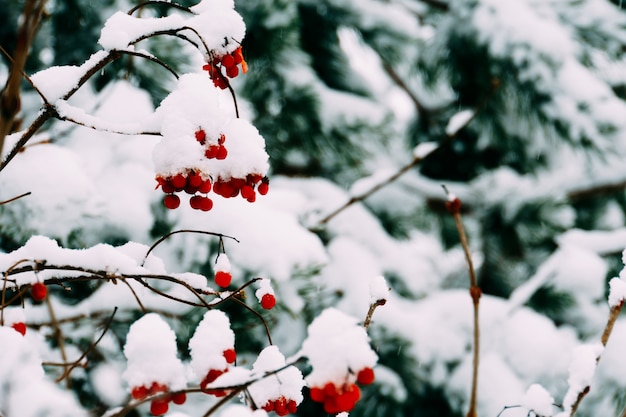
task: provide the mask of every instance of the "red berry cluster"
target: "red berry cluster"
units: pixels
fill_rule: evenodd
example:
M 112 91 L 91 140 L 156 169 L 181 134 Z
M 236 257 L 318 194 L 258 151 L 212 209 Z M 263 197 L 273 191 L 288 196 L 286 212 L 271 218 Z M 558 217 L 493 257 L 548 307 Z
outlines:
M 212 185 L 210 179 L 204 179 L 202 175 L 194 170 L 190 170 L 184 173 L 179 173 L 173 176 L 165 177 L 157 175 L 156 179 L 157 183 L 157 188 L 161 187 L 162 191 L 166 194 L 163 201 L 164 205 L 169 209 L 177 209 L 180 205 L 180 197 L 174 193 L 182 192 L 183 191 L 193 196 L 190 199 L 190 207 L 204 211 L 209 211 L 213 206 L 212 200 L 205 196 L 195 194 L 197 193 L 206 194 L 211 190 Z
M 173 393 L 167 396 L 156 398 L 152 400 L 150 410 L 153 415 L 157 416 L 164 415 L 169 410 L 169 402 L 179 405 L 186 403 L 186 395 L 183 391 L 178 393 Z M 168 386 L 154 382 L 149 386 L 151 387 L 143 386 L 134 387 L 131 391 L 132 398 L 138 400 L 142 400 L 150 396 L 168 392 Z
M 242 198 L 243 198 L 250 202 L 255 202 L 257 192 L 261 195 L 266 195 L 269 190 L 269 179 L 259 174 L 248 174 L 246 178 L 232 178 L 228 180 L 218 179 L 213 186 L 213 191 L 217 194 L 225 198 L 231 198 L 236 197 L 241 194 Z
M 342 412 L 350 412 L 361 397 L 361 393 L 360 389 L 356 383 L 347 382 L 338 386 L 330 382 L 321 387 L 312 387 L 310 391 L 311 399 L 316 402 L 322 403 L 325 411 L 330 414 L 336 414 Z M 374 371 L 370 368 L 364 368 L 357 373 L 356 379 L 359 384 L 364 385 L 370 385 L 374 380 Z
M 269 400 L 262 408 L 267 412 L 274 411 L 277 415 L 282 416 L 289 414 L 295 414 L 297 410 L 297 404 L 295 400 L 284 398 L 286 397 L 282 396 L 277 399 L 273 400 Z
M 214 55 L 212 61 L 203 66 L 203 70 L 207 71 L 215 86 L 221 89 L 226 89 L 228 85 L 227 79 L 222 71 L 223 68 L 227 77 L 231 78 L 235 78 L 239 73 L 238 65 L 241 64 L 241 69 L 243 73 L 247 73 L 248 67 L 243 57 L 242 48 L 238 47 L 234 52 L 218 57 Z
M 256 193 L 263 195 L 267 194 L 269 190 L 269 179 L 259 174 L 249 174 L 244 178 L 231 178 L 227 180 L 219 178 L 213 184 L 208 176 L 195 169 L 188 169 L 187 171 L 170 176 L 156 175 L 157 188 L 161 187 L 162 191 L 166 194 L 163 200 L 165 207 L 169 209 L 175 209 L 179 207 L 181 202 L 180 197 L 174 193 L 184 192 L 191 195 L 189 202 L 193 209 L 209 211 L 213 208 L 213 201 L 205 195 L 212 191 L 225 198 L 231 198 L 240 195 L 249 202 L 256 202 Z M 228 151 L 224 144 L 226 140 L 225 134 L 220 134 L 217 144 L 208 145 L 205 150 L 204 155 L 207 159 L 213 159 L 222 160 L 227 158 Z M 195 139 L 202 145 L 206 145 L 206 133 L 202 128 L 195 132 Z
M 227 394 L 226 390 L 214 389 L 207 389 L 206 386 L 215 381 L 218 377 L 227 372 L 228 372 L 228 368 L 222 370 L 216 369 L 210 369 L 206 375 L 200 383 L 200 387 L 205 393 L 213 395 L 217 397 L 223 397 Z M 233 364 L 236 360 L 236 353 L 234 349 L 227 349 L 222 353 L 228 364 Z
M 46 298 L 47 294 L 47 290 L 46 285 L 40 282 L 37 282 L 33 284 L 32 285 L 30 290 L 32 298 L 36 301 L 42 301 Z

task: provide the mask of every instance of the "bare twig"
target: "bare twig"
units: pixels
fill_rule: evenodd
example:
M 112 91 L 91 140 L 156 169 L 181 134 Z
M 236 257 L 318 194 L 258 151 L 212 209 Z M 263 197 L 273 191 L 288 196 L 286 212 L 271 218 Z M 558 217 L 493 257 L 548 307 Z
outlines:
M 263 324 L 269 344 L 273 346 L 273 344 L 269 327 L 262 315 L 255 310 L 253 309 L 244 302 L 238 298 L 236 297 L 231 298 L 231 299 L 249 311 L 260 319 Z
M 17 42 L 11 68 L 5 86 L 0 95 L 0 154 L 2 154 L 5 137 L 13 130 L 15 119 L 21 107 L 20 88 L 21 80 L 25 63 L 30 51 L 30 47 L 32 43 L 40 21 L 46 1 L 44 0 L 27 0 L 24 4 L 24 8 L 20 20 L 17 36 Z
M 146 314 L 147 311 L 143 305 L 137 294 L 130 284 L 126 279 L 122 279 L 121 281 L 128 287 L 138 304 L 143 314 Z
M 381 299 L 369 305 L 369 309 L 366 318 L 363 325 L 366 330 L 369 328 L 374 313 L 377 307 L 382 306 L 386 304 L 386 300 L 385 299 Z
M 177 230 L 170 232 L 163 236 L 153 243 L 147 252 L 141 265 L 143 267 L 149 255 L 158 245 L 171 236 L 175 234 L 182 233 L 192 233 L 209 235 L 219 237 L 220 239 L 227 238 L 232 239 L 239 243 L 239 240 L 234 237 L 218 233 L 206 231 L 190 229 L 180 229 L 182 230 Z
M 470 288 L 469 290 L 473 306 L 473 358 L 472 381 L 469 409 L 466 417 L 476 417 L 477 413 L 476 409 L 477 399 L 478 376 L 480 343 L 479 312 L 479 302 L 482 292 L 478 285 L 476 275 L 466 234 L 464 229 L 460 212 L 461 203 L 459 199 L 450 193 L 445 186 L 443 186 L 448 196 L 448 203 L 447 207 L 454 219 L 457 230 L 467 263 L 470 281 Z
M 601 339 L 601 343 L 603 347 L 606 347 L 608 341 L 613 329 L 614 325 L 618 318 L 622 309 L 624 303 L 623 301 L 616 305 L 611 307 L 608 319 L 602 334 Z M 570 413 L 570 417 L 574 416 L 574 415 L 582 401 L 590 391 L 590 387 L 588 385 L 579 393 L 574 403 L 571 408 Z M 600 361 L 602 356 L 600 354 L 596 359 L 596 364 Z M 624 410 L 623 417 L 626 410 Z
M 0 315 L 0 326 L 4 326 L 4 309 L 7 304 L 5 304 L 6 290 L 6 286 L 8 281 L 8 277 L 11 271 L 19 265 L 29 261 L 26 259 L 21 259 L 12 265 L 4 272 L 3 277 L 3 283 L 1 296 Z M 10 300 L 9 304 L 13 301 Z
M 48 311 L 54 331 L 54 334 L 56 338 L 63 362 L 67 364 L 68 362 L 65 346 L 64 336 L 59 323 L 57 321 L 53 306 L 48 293 L 46 293 L 45 301 L 47 306 Z M 66 381 L 66 386 L 69 390 L 71 384 L 69 378 Z M 67 368 L 68 367 L 64 366 L 64 375 L 67 371 Z
M 10 203 L 14 201 L 32 194 L 31 192 L 27 192 L 22 194 L 4 201 L 0 201 L 0 205 L 2 205 Z

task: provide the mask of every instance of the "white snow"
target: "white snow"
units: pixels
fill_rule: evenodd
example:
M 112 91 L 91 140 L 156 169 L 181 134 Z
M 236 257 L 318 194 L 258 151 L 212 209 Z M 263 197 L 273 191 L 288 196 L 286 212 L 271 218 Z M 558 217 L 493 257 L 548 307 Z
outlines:
M 204 315 L 203 319 L 198 325 L 192 337 L 189 342 L 189 349 L 191 357 L 191 366 L 195 374 L 196 378 L 200 380 L 205 377 L 209 370 L 217 370 L 221 371 L 227 369 L 228 364 L 223 354 L 225 350 L 234 349 L 235 336 L 230 326 L 230 321 L 226 314 L 218 310 L 209 310 Z
M 475 117 L 476 113 L 475 111 L 470 109 L 466 109 L 458 112 L 453 115 L 449 120 L 445 130 L 447 136 L 453 136 L 457 134 L 459 130 L 463 128 Z
M 549 417 L 553 415 L 553 408 L 554 400 L 547 390 L 539 384 L 532 384 L 527 390 L 522 401 L 522 406 L 530 411 L 532 411 L 537 415 L 543 417 Z

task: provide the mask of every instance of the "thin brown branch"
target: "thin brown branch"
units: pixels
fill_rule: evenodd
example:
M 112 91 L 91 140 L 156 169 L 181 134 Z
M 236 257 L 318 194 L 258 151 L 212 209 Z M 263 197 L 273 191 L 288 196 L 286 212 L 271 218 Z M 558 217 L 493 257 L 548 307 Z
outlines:
M 386 300 L 385 299 L 381 299 L 369 305 L 369 309 L 366 318 L 363 325 L 366 330 L 369 328 L 374 313 L 377 307 L 382 306 L 386 304 Z
M 142 303 L 137 294 L 130 284 L 126 279 L 121 279 L 122 282 L 128 287 L 138 304 L 143 314 L 146 314 L 147 311 L 146 310 Z
M 227 238 L 232 239 L 238 243 L 240 241 L 234 237 L 218 233 L 206 231 L 190 229 L 180 229 L 182 230 L 177 230 L 170 232 L 163 236 L 153 243 L 147 252 L 141 265 L 142 266 L 144 265 L 150 253 L 161 243 L 173 235 L 180 233 L 191 233 L 202 234 L 219 237 L 220 239 Z
M 8 280 L 9 273 L 13 270 L 19 265 L 29 261 L 26 259 L 21 259 L 12 265 L 4 272 L 3 277 L 3 283 L 1 296 L 0 315 L 0 326 L 4 326 L 4 309 L 7 304 L 5 304 L 6 298 L 6 288 Z M 12 300 L 9 301 L 12 302 Z
M 22 194 L 4 201 L 0 201 L 0 205 L 2 205 L 10 203 L 24 197 L 28 196 L 32 194 L 31 192 L 27 192 Z
M 263 324 L 269 344 L 273 346 L 273 343 L 269 327 L 266 321 L 260 313 L 259 313 L 237 297 L 236 297 L 231 298 L 231 299 L 242 306 L 260 319 Z
M 622 302 L 617 305 L 611 307 L 608 319 L 602 334 L 601 339 L 602 346 L 606 347 L 613 329 L 614 325 L 618 318 L 622 309 L 624 302 Z M 590 391 L 590 387 L 586 386 L 578 395 L 570 411 L 570 417 L 574 416 L 579 406 L 582 401 Z M 600 362 L 602 356 L 601 355 L 596 358 L 596 363 Z M 623 414 L 626 413 L 626 408 Z
M 79 358 L 67 367 L 66 367 L 64 372 L 56 381 L 57 383 L 61 381 L 67 377 L 69 382 L 69 377 L 72 370 L 79 366 L 81 362 L 96 346 L 102 339 L 107 331 L 108 331 L 113 321 L 113 319 L 117 311 L 117 307 L 115 307 L 113 312 L 105 325 L 105 327 L 98 339 L 88 347 Z
M 55 312 L 50 298 L 47 292 L 45 300 L 54 331 L 54 336 L 56 337 L 58 346 L 64 363 L 68 363 L 67 352 L 66 354 L 64 336 L 61 328 L 56 318 Z M 69 390 L 71 383 L 69 379 L 66 379 L 66 386 Z M 67 367 L 64 366 L 64 375 L 67 371 Z
M 447 188 L 444 185 L 444 189 L 448 195 L 448 203 L 447 207 L 453 216 L 467 264 L 470 281 L 470 288 L 469 290 L 473 306 L 473 356 L 472 379 L 469 407 L 466 417 L 477 417 L 477 398 L 478 380 L 480 341 L 479 312 L 479 301 L 482 293 L 478 284 L 474 266 L 467 238 L 460 213 L 460 209 L 461 203 L 459 199 L 448 192 Z
M 17 42 L 12 60 L 12 63 L 6 83 L 0 95 L 0 154 L 2 153 L 5 137 L 14 130 L 16 117 L 21 107 L 21 80 L 25 63 L 29 54 L 31 45 L 40 22 L 46 0 L 27 0 L 24 5 L 17 34 Z

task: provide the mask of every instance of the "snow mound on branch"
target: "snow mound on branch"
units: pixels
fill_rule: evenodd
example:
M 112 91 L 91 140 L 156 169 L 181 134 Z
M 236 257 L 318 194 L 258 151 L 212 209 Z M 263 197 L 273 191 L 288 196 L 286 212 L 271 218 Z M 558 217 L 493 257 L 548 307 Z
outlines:
M 197 377 L 202 378 L 207 374 L 209 370 L 223 370 L 227 368 L 228 364 L 224 356 L 224 351 L 234 348 L 235 340 L 235 335 L 231 328 L 230 320 L 226 314 L 218 310 L 211 310 L 206 312 L 189 342 L 189 347 L 191 358 L 191 366 Z
M 275 400 L 281 397 L 295 401 L 297 405 L 303 401 L 302 389 L 305 384 L 302 374 L 299 369 L 294 366 L 290 366 L 249 386 L 248 390 L 257 405 L 261 407 L 271 400 Z M 253 375 L 260 376 L 267 372 L 272 372 L 285 367 L 286 363 L 284 355 L 280 352 L 277 346 L 269 346 L 262 350 L 252 367 Z
M 155 382 L 166 386 L 173 391 L 182 389 L 186 386 L 185 369 L 177 354 L 176 335 L 166 322 L 157 314 L 151 313 L 144 316 L 131 325 L 124 348 L 124 354 L 128 361 L 127 368 L 123 375 L 130 388 L 144 386 L 149 387 Z

